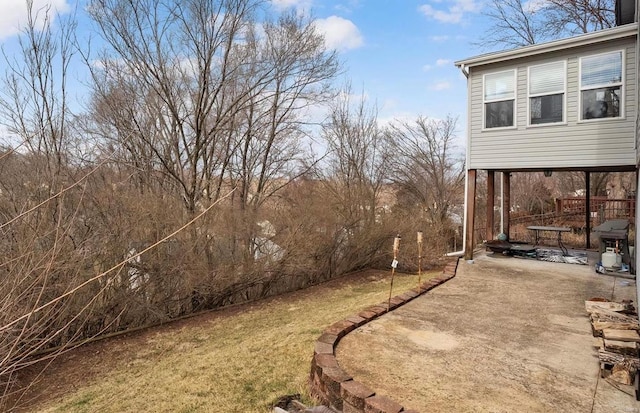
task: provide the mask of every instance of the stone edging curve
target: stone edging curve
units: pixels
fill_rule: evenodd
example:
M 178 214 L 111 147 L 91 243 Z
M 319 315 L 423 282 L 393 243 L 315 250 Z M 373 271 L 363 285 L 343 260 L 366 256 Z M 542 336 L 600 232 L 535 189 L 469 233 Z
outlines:
M 310 384 L 311 394 L 318 398 L 327 405 L 344 413 L 417 413 L 413 410 L 404 410 L 403 406 L 390 398 L 376 393 L 363 384 L 354 380 L 351 376 L 340 367 L 336 359 L 335 350 L 340 340 L 350 332 L 382 315 L 399 307 L 449 280 L 455 276 L 459 258 L 445 265 L 442 275 L 425 282 L 420 286 L 390 299 L 390 308 L 387 308 L 389 303 L 385 302 L 369 307 L 355 315 L 348 317 L 329 326 L 317 340 L 315 344 L 313 359 L 311 363 Z

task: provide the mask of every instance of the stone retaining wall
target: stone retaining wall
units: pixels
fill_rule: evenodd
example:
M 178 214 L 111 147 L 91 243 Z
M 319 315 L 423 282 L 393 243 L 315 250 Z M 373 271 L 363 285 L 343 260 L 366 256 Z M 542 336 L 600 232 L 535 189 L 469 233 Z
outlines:
M 458 259 L 446 265 L 441 276 L 425 282 L 419 287 L 394 297 L 390 301 L 390 309 L 388 301 L 370 307 L 353 316 L 348 317 L 329 326 L 316 341 L 311 365 L 310 380 L 311 393 L 327 405 L 344 413 L 411 413 L 416 411 L 404 410 L 402 405 L 388 397 L 378 394 L 373 390 L 355 380 L 339 366 L 335 354 L 335 349 L 340 340 L 347 334 L 359 327 L 394 309 L 399 307 L 454 277 L 457 269 Z

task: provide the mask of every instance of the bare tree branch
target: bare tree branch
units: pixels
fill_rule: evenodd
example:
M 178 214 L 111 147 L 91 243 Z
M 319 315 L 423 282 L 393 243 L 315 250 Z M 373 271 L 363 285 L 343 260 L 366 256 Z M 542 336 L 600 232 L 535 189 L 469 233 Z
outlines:
M 476 44 L 488 49 L 496 48 L 507 49 L 529 45 L 577 34 L 608 28 L 615 25 L 614 0 L 539 0 L 535 1 L 509 0 L 492 0 L 484 13 L 493 24 Z

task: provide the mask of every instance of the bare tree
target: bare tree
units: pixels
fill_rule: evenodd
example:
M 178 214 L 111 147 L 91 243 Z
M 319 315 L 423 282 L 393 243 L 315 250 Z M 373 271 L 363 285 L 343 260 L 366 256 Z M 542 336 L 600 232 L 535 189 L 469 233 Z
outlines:
M 5 63 L 3 86 L 0 90 L 0 122 L 6 126 L 9 133 L 15 137 L 30 150 L 46 157 L 44 181 L 51 186 L 51 193 L 55 193 L 59 188 L 55 183 L 59 178 L 67 153 L 69 122 L 72 116 L 69 106 L 69 92 L 67 86 L 69 78 L 69 68 L 76 53 L 74 38 L 76 24 L 74 16 L 60 16 L 49 5 L 36 10 L 33 0 L 27 0 L 25 5 L 27 10 L 27 20 L 18 39 L 20 53 L 10 54 L 3 50 L 3 56 Z M 57 27 L 53 27 L 53 20 L 58 20 Z
M 315 33 L 310 23 L 291 15 L 282 17 L 278 22 L 258 24 L 256 14 L 265 12 L 256 0 L 228 0 L 212 1 L 198 0 L 161 2 L 138 0 L 125 3 L 114 0 L 95 0 L 89 9 L 109 47 L 95 71 L 95 106 L 99 123 L 110 125 L 108 134 L 114 131 L 123 138 L 116 143 L 130 153 L 132 160 L 155 170 L 172 183 L 185 202 L 186 209 L 191 213 L 197 210 L 199 201 L 216 199 L 227 177 L 241 173 L 252 175 L 261 192 L 276 166 L 274 157 L 282 139 L 294 139 L 297 132 L 293 118 L 301 113 L 301 109 L 327 97 L 325 85 L 337 72 L 336 54 L 326 52 L 321 36 Z M 259 171 L 257 165 L 246 166 L 257 160 L 266 160 Z M 239 196 L 246 197 L 242 187 Z
M 615 26 L 615 0 L 548 0 L 548 5 L 546 9 L 547 17 L 549 24 L 553 27 L 562 28 L 564 32 L 572 35 L 591 32 L 608 28 Z
M 535 1 L 509 0 L 492 0 L 490 5 L 484 13 L 493 23 L 478 44 L 488 48 L 512 48 L 534 44 L 559 38 L 558 37 L 585 33 L 615 26 L 614 0 L 539 0 Z
M 19 151 L 9 149 L 0 155 L 0 251 L 0 270 L 3 279 L 0 288 L 0 410 L 10 409 L 13 404 L 20 404 L 20 390 L 14 387 L 17 374 L 23 369 L 40 361 L 52 360 L 59 353 L 88 338 L 120 326 L 118 320 L 129 303 L 122 305 L 124 300 L 135 298 L 129 283 L 121 290 L 118 281 L 129 261 L 123 257 L 121 245 L 106 253 L 102 252 L 105 247 L 110 249 L 115 245 L 107 242 L 117 227 L 98 224 L 97 216 L 104 216 L 113 212 L 105 210 L 104 197 L 94 203 L 86 201 L 98 193 L 114 192 L 109 183 L 88 195 L 87 188 L 91 186 L 90 177 L 106 163 L 106 158 L 89 168 L 75 162 L 69 146 L 71 138 L 68 79 L 70 63 L 74 56 L 73 40 L 75 25 L 73 17 L 53 25 L 54 12 L 49 9 L 34 9 L 33 2 L 27 1 L 28 20 L 19 37 L 19 53 L 4 56 L 7 62 L 0 102 L 0 121 L 7 126 L 13 139 L 23 143 Z M 113 292 L 119 289 L 125 298 L 119 301 Z M 122 239 L 127 227 L 116 235 Z M 152 240 L 162 239 L 168 231 Z M 99 261 L 110 253 L 108 260 Z M 152 215 L 145 211 L 139 215 Z
M 492 24 L 478 44 L 488 48 L 498 46 L 502 48 L 513 48 L 537 43 L 548 38 L 556 35 L 553 29 L 546 31 L 536 12 L 523 6 L 522 0 L 492 0 L 491 6 L 483 13 L 491 20 Z
M 281 188 L 305 171 L 299 167 L 305 157 L 301 143 L 308 132 L 305 114 L 309 108 L 332 97 L 331 82 L 339 69 L 336 53 L 326 49 L 324 41 L 307 18 L 289 12 L 271 19 L 264 2 L 257 0 L 198 0 L 158 2 L 149 0 L 120 1 L 114 0 L 96 0 L 91 3 L 90 11 L 107 45 L 93 71 L 95 81 L 93 107 L 95 130 L 130 170 L 141 190 L 182 199 L 186 216 L 195 214 L 205 205 L 216 200 L 226 187 L 238 188 L 221 215 L 192 228 L 190 243 L 206 261 L 198 290 L 210 292 L 223 285 L 231 291 L 263 282 L 267 271 L 259 260 L 261 244 L 267 241 L 258 224 L 263 223 L 272 206 L 269 201 Z
M 252 263 L 256 253 L 257 222 L 260 218 L 261 210 L 270 208 L 266 204 L 272 195 L 298 176 L 305 172 L 304 161 L 307 157 L 301 144 L 305 139 L 307 122 L 304 117 L 308 108 L 327 101 L 334 93 L 329 82 L 335 75 L 338 67 L 335 55 L 324 51 L 324 39 L 316 33 L 313 27 L 307 19 L 293 14 L 285 14 L 276 21 L 263 24 L 264 38 L 254 44 L 260 65 L 268 65 L 270 74 L 263 77 L 270 82 L 256 94 L 248 96 L 245 107 L 238 113 L 234 122 L 236 128 L 232 133 L 233 151 L 228 170 L 228 178 L 238 189 L 237 204 L 242 224 L 235 228 L 233 237 L 240 241 L 244 264 Z M 262 73 L 256 68 L 255 73 Z
M 560 181 L 560 189 L 563 195 L 575 196 L 575 194 L 582 192 L 586 195 L 586 174 L 582 171 L 577 171 L 575 172 L 568 172 L 562 175 L 562 179 Z M 593 196 L 607 196 L 607 183 L 613 178 L 613 173 L 607 172 L 590 172 L 590 184 L 589 193 Z
M 326 201 L 336 218 L 332 232 L 334 239 L 334 262 L 339 261 L 341 270 L 351 270 L 362 267 L 371 261 L 389 235 L 379 219 L 381 215 L 380 197 L 389 172 L 388 168 L 389 154 L 385 144 L 383 132 L 378 125 L 376 109 L 368 106 L 364 96 L 353 102 L 349 86 L 331 106 L 329 119 L 323 126 L 322 134 L 329 152 L 321 171 L 321 177 L 329 196 Z
M 433 119 L 420 117 L 413 122 L 401 121 L 391 125 L 386 133 L 393 155 L 393 178 L 407 197 L 409 203 L 419 206 L 426 217 L 427 222 L 439 227 L 448 226 L 452 207 L 459 203 L 464 182 L 464 163 L 454 146 L 457 118 Z
M 11 140 L 5 142 L 7 149 L 0 157 L 0 251 L 0 269 L 3 281 L 0 285 L 0 325 L 4 326 L 65 291 L 83 276 L 77 271 L 84 261 L 80 252 L 87 235 L 76 232 L 79 201 L 82 196 L 82 184 L 72 179 L 68 172 L 70 123 L 72 116 L 69 106 L 69 69 L 74 56 L 74 16 L 59 16 L 51 7 L 36 8 L 33 1 L 25 1 L 27 19 L 18 36 L 18 52 L 11 54 L 3 50 L 4 70 L 0 92 L 0 123 L 7 128 Z M 12 390 L 17 371 L 32 361 L 30 357 L 48 347 L 68 342 L 72 324 L 81 325 L 85 318 L 74 311 L 80 307 L 89 305 L 90 299 L 81 305 L 75 300 L 63 300 L 40 314 L 31 316 L 9 328 L 2 328 L 0 335 L 0 408 L 4 410 L 5 400 Z
M 255 5 L 245 1 L 208 2 L 204 1 L 174 2 L 97 0 L 91 3 L 89 10 L 100 29 L 100 34 L 108 46 L 94 71 L 94 100 L 96 121 L 107 126 L 108 136 L 120 138 L 112 142 L 129 153 L 131 161 L 170 182 L 190 213 L 198 210 L 198 202 L 206 198 L 215 198 L 222 188 L 222 180 L 233 150 L 229 135 L 234 128 L 233 120 L 248 97 L 247 93 L 264 86 L 265 81 L 245 87 L 238 75 L 246 68 L 245 57 L 251 60 L 242 44 L 248 31 Z
M 511 183 L 511 200 L 513 211 L 531 215 L 535 215 L 553 212 L 554 208 L 552 190 L 554 182 L 554 178 L 547 178 L 541 173 L 513 173 Z

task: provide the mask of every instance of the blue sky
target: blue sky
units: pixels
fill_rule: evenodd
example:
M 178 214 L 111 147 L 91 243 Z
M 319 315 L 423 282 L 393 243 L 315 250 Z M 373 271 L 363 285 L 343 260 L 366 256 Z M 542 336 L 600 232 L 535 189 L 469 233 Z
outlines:
M 369 100 L 377 103 L 381 120 L 414 118 L 418 115 L 440 118 L 449 115 L 460 116 L 459 126 L 463 126 L 464 117 L 466 113 L 466 80 L 452 62 L 484 52 L 470 43 L 485 31 L 487 21 L 480 13 L 481 1 L 474 0 L 386 1 L 379 0 L 339 1 L 318 1 L 312 7 L 313 14 L 321 20 L 335 16 L 352 24 L 355 30 L 344 36 L 342 48 L 337 38 L 335 43 L 345 63 L 346 76 L 351 79 L 354 92 L 364 91 Z M 347 32 L 336 27 L 341 23 L 336 20 L 333 25 L 320 26 L 328 31 Z M 352 40 L 353 36 L 361 40 L 357 43 Z
M 294 8 L 302 13 L 309 13 L 315 18 L 318 29 L 326 35 L 327 45 L 338 50 L 345 69 L 344 79 L 338 82 L 351 81 L 353 93 L 364 93 L 370 103 L 376 104 L 379 118 L 383 123 L 396 118 L 411 120 L 421 115 L 440 119 L 448 115 L 458 116 L 460 135 L 464 134 L 466 111 L 466 81 L 458 69 L 453 65 L 453 61 L 484 53 L 480 48 L 471 44 L 487 28 L 487 21 L 481 13 L 484 0 L 270 0 L 275 10 Z M 0 44 L 9 51 L 15 41 L 16 27 L 25 17 L 25 0 L 0 0 Z M 58 11 L 67 12 L 75 5 L 74 0 L 34 0 L 36 9 L 48 4 Z M 80 25 L 83 24 L 82 6 L 87 1 L 81 0 L 79 10 Z

